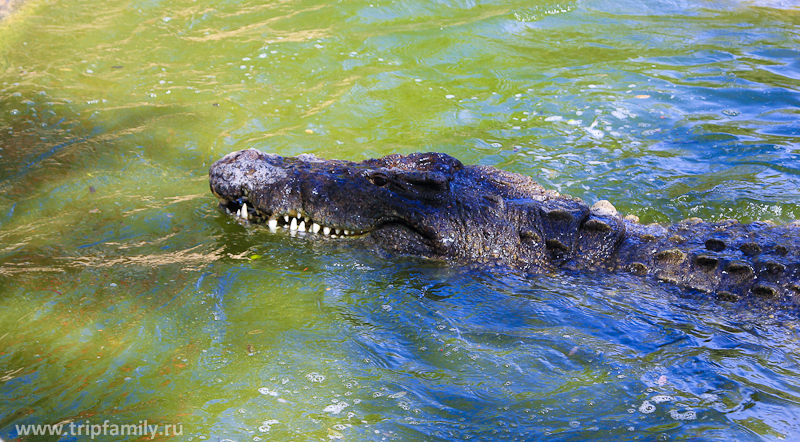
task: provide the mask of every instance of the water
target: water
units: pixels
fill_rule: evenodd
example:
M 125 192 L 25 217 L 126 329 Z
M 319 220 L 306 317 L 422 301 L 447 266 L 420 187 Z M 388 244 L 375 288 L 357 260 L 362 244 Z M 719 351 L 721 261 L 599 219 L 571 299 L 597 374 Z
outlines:
M 0 25 L 0 439 L 14 439 L 24 424 L 131 425 L 140 423 L 182 425 L 179 440 L 681 440 L 792 440 L 800 436 L 800 374 L 797 318 L 776 312 L 744 312 L 636 278 L 579 274 L 535 275 L 472 269 L 411 259 L 384 259 L 350 247 L 244 228 L 218 213 L 207 186 L 208 165 L 229 151 L 252 147 L 288 155 L 305 152 L 349 160 L 424 150 L 444 151 L 469 163 L 489 164 L 532 176 L 547 186 L 589 201 L 611 199 L 620 211 L 649 221 L 672 222 L 692 216 L 785 222 L 800 218 L 800 63 L 800 8 L 791 1 L 583 1 L 299 2 L 30 0 Z M 106 433 L 98 440 L 129 440 Z

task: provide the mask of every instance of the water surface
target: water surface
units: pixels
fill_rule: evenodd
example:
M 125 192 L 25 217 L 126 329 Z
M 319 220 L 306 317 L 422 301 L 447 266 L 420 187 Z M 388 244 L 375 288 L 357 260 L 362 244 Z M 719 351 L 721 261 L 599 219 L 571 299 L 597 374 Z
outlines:
M 289 156 L 301 153 L 355 160 L 395 153 L 440 150 L 469 163 L 486 164 L 529 175 L 548 186 L 591 203 L 604 198 L 646 222 L 673 222 L 688 218 L 790 221 L 800 217 L 800 9 L 790 1 L 417 1 L 140 1 L 30 0 L 0 25 L 0 439 L 15 440 L 19 424 L 182 423 L 181 440 L 687 440 L 793 440 L 800 436 L 800 353 L 797 318 L 770 311 L 747 312 L 632 277 L 576 274 L 536 275 L 475 269 L 405 258 L 385 259 L 342 243 L 317 242 L 242 226 L 219 213 L 206 181 L 209 164 L 230 151 L 252 147 Z M 80 440 L 86 437 L 53 436 L 41 440 Z M 105 434 L 100 440 L 129 440 Z

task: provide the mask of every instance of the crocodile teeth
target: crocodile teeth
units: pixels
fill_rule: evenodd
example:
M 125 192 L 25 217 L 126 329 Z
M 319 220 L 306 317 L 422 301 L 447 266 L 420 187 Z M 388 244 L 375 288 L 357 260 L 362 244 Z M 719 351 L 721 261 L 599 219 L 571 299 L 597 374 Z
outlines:
M 254 223 L 265 223 L 272 232 L 281 227 L 289 230 L 293 236 L 300 232 L 318 233 L 335 238 L 343 238 L 353 236 L 363 235 L 367 231 L 354 230 L 325 226 L 313 220 L 310 216 L 302 214 L 300 210 L 293 210 L 283 215 L 276 213 L 268 214 L 255 207 L 251 210 L 248 206 L 249 201 L 245 198 L 241 198 L 241 208 L 232 212 L 230 206 L 225 207 L 225 212 L 242 220 Z

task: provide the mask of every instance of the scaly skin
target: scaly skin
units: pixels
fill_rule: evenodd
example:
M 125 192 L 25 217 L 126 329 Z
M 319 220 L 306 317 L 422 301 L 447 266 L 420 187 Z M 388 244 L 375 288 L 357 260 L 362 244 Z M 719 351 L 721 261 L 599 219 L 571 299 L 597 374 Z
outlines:
M 517 268 L 532 272 L 546 272 L 558 269 L 622 271 L 655 278 L 687 288 L 713 293 L 725 300 L 766 298 L 785 305 L 800 305 L 800 222 L 779 226 L 763 222 L 744 225 L 734 220 L 710 223 L 695 218 L 672 225 L 641 225 L 635 217 L 622 217 L 608 201 L 601 201 L 590 207 L 582 201 L 544 188 L 529 177 L 486 166 L 464 166 L 456 159 L 441 153 L 394 155 L 358 163 L 336 160 L 321 160 L 309 154 L 287 159 L 250 149 L 229 154 L 212 165 L 210 172 L 211 191 L 220 199 L 220 206 L 233 214 L 248 206 L 238 217 L 253 222 L 264 222 L 273 229 L 283 227 L 320 237 L 350 237 L 391 254 L 411 255 L 467 263 L 484 263 Z

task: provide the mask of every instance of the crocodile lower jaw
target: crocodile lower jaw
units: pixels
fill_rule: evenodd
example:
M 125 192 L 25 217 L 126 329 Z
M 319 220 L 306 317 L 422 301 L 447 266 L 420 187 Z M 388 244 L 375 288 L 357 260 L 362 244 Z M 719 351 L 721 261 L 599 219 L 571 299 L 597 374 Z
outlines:
M 249 204 L 246 198 L 242 198 L 242 202 L 237 202 L 225 200 L 220 200 L 220 208 L 240 222 L 259 224 L 266 224 L 270 230 L 287 229 L 292 232 L 303 232 L 317 234 L 334 238 L 341 237 L 352 237 L 366 235 L 370 230 L 352 230 L 337 226 L 327 225 L 316 220 L 296 209 L 290 210 L 285 213 L 276 213 L 268 215 Z

